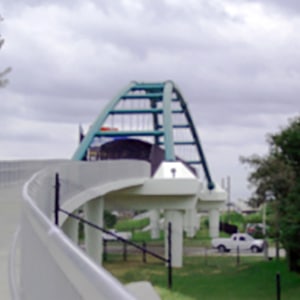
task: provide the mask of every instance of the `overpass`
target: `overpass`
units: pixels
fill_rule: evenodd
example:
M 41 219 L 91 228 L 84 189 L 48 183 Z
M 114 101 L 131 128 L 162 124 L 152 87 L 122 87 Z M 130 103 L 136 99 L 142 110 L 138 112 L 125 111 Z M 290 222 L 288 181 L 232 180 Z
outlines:
M 86 253 L 78 247 L 78 222 L 61 214 L 59 227 L 54 224 L 54 182 L 55 174 L 60 174 L 61 206 L 69 212 L 75 212 L 82 207 L 87 220 L 102 226 L 104 209 L 120 210 L 124 209 L 141 210 L 152 210 L 151 226 L 153 239 L 158 235 L 159 215 L 163 211 L 166 224 L 172 222 L 172 266 L 182 267 L 183 242 L 182 238 L 184 229 L 190 237 L 195 234 L 197 211 L 208 211 L 210 218 L 210 233 L 212 237 L 218 236 L 219 210 L 226 198 L 226 193 L 212 180 L 200 141 L 190 113 L 179 89 L 172 81 L 157 83 L 131 83 L 107 105 L 96 119 L 86 134 L 81 134 L 81 141 L 71 161 L 45 162 L 46 168 L 33 167 L 32 173 L 41 168 L 39 172 L 34 174 L 25 184 L 22 195 L 22 210 L 19 233 L 15 238 L 11 253 L 9 278 L 13 299 L 139 299 L 134 290 L 129 291 L 101 267 L 102 249 L 102 233 L 85 227 L 85 239 Z M 26 177 L 23 173 L 22 179 L 10 191 L 18 190 Z M 15 198 L 15 194 L 11 192 L 10 197 Z M 3 175 L 3 180 L 7 180 L 7 176 Z M 167 242 L 165 248 L 168 253 Z

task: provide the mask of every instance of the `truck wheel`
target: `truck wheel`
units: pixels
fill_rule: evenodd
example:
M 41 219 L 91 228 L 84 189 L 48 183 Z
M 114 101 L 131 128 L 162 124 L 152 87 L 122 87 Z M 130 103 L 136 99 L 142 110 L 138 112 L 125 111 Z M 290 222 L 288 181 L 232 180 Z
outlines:
M 251 248 L 251 252 L 254 253 L 258 253 L 260 251 L 259 247 L 255 246 L 252 246 Z
M 223 245 L 219 245 L 218 247 L 218 251 L 221 253 L 225 253 L 226 251 L 226 247 Z

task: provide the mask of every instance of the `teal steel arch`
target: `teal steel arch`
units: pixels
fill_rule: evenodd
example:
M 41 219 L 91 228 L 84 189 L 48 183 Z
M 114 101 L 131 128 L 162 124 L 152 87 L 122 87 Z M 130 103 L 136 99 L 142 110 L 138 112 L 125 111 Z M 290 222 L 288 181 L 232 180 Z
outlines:
M 184 159 L 188 165 L 201 165 L 207 181 L 209 189 L 214 189 L 214 184 L 211 177 L 206 159 L 193 121 L 187 105 L 179 89 L 174 82 L 170 81 L 165 82 L 150 83 L 140 82 L 132 82 L 119 93 L 115 98 L 111 100 L 98 116 L 81 142 L 73 156 L 73 160 L 84 160 L 95 138 L 131 138 L 129 137 L 151 138 L 153 143 L 165 149 L 165 161 L 176 161 L 178 156 L 175 147 L 188 146 L 194 147 L 197 159 L 191 160 Z M 151 116 L 150 127 L 145 130 L 139 127 L 131 128 L 117 128 L 117 130 L 105 131 L 100 129 L 106 126 L 108 119 L 112 119 L 115 116 L 128 118 L 124 121 L 129 124 L 134 116 Z M 190 140 L 179 140 L 175 133 L 176 130 L 184 130 L 190 134 Z M 128 103 L 135 104 L 128 108 Z M 144 103 L 143 108 L 138 103 Z M 127 105 L 125 108 L 124 103 Z

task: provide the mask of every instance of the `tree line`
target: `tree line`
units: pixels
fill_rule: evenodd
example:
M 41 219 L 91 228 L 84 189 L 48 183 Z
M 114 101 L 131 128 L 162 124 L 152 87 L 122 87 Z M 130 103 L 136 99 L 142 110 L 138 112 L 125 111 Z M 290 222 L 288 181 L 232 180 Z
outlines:
M 266 156 L 254 155 L 250 157 L 242 157 L 240 161 L 249 165 L 252 169 L 247 178 L 254 189 L 253 195 L 249 201 L 250 206 L 257 207 L 267 202 L 272 208 L 273 214 L 273 220 L 272 224 L 275 234 L 275 239 L 277 243 L 281 243 L 287 254 L 287 258 L 290 270 L 300 273 L 300 115 L 289 121 L 288 125 L 284 127 L 277 133 L 269 135 L 267 139 L 269 150 Z

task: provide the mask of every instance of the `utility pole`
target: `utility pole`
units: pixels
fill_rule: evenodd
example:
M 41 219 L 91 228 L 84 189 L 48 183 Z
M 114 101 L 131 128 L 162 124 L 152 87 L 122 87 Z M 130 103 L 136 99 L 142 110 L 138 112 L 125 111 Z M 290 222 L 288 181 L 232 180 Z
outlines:
M 228 212 L 228 216 L 230 212 L 231 198 L 231 177 L 229 176 L 227 176 L 227 200 Z

